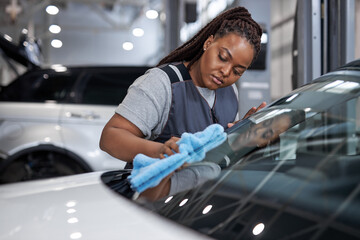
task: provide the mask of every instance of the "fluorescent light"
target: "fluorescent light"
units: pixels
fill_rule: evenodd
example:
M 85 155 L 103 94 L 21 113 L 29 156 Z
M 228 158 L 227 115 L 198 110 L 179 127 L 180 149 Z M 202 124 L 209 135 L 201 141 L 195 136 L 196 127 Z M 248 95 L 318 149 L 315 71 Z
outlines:
M 55 15 L 58 14 L 59 10 L 56 6 L 52 5 L 50 5 L 46 7 L 46 12 L 51 15 Z
M 49 26 L 49 31 L 52 33 L 57 34 L 61 32 L 61 27 L 57 25 L 53 25 Z
M 55 39 L 51 41 L 51 46 L 55 48 L 61 48 L 62 46 L 63 45 L 61 40 Z
M 4 38 L 10 42 L 12 42 L 13 39 L 8 35 L 6 34 L 4 34 Z
M 149 19 L 156 19 L 158 16 L 158 12 L 154 10 L 148 10 L 146 13 L 146 17 Z
M 266 43 L 268 42 L 268 34 L 267 33 L 263 33 L 261 37 L 261 43 L 265 44 Z

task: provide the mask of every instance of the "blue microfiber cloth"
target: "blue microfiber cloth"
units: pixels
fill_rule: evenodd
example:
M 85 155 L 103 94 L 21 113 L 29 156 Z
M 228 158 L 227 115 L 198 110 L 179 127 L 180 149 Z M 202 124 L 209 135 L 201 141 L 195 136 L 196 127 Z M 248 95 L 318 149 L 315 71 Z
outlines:
M 204 159 L 206 152 L 223 143 L 226 139 L 227 134 L 224 132 L 224 128 L 218 124 L 212 124 L 202 131 L 193 134 L 191 133 L 183 133 L 180 140 L 176 143 L 179 145 L 179 153 L 176 153 L 163 159 L 157 158 L 151 158 L 143 154 L 137 154 L 133 161 L 133 169 L 131 174 L 128 178 L 130 181 L 132 189 L 140 193 L 149 188 L 157 186 L 164 178 L 177 169 L 185 163 L 189 163 L 198 162 Z

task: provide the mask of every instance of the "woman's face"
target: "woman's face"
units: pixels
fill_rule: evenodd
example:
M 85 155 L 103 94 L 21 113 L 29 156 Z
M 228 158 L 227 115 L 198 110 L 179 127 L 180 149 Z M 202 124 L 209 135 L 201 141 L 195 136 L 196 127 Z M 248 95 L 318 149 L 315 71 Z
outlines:
M 233 33 L 230 33 L 220 38 L 215 38 L 211 36 L 204 42 L 204 52 L 199 61 L 200 70 L 195 79 L 194 78 L 195 85 L 213 90 L 229 86 L 236 82 L 250 65 L 253 59 L 254 53 L 253 47 L 245 38 Z

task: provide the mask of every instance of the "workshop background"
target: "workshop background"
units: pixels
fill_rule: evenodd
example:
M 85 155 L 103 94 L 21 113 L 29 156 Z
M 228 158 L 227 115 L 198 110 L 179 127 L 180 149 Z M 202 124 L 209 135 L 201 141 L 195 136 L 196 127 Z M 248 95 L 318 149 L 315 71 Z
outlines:
M 41 65 L 61 64 L 66 65 L 122 65 L 126 66 L 141 65 L 153 66 L 165 55 L 185 41 L 220 12 L 227 8 L 240 5 L 248 8 L 252 15 L 264 28 L 263 46 L 265 50 L 263 66 L 258 69 L 247 72 L 238 83 L 241 106 L 240 113 L 243 114 L 250 107 L 262 101 L 270 102 L 288 92 L 295 86 L 302 84 L 342 64 L 360 56 L 360 19 L 359 0 L 329 1 L 311 0 L 305 1 L 287 0 L 175 0 L 71 0 L 42 1 L 30 0 L 2 0 L 0 4 L 0 32 L 9 36 L 17 43 L 22 31 L 27 31 L 28 36 L 35 39 L 41 44 Z M 6 85 L 14 78 L 5 63 L 1 62 L 0 69 L 0 85 Z M 293 70 L 296 57 L 301 58 L 298 64 L 313 69 L 313 73 L 308 76 L 300 76 L 303 71 Z M 329 49 L 329 45 L 337 56 L 332 56 L 334 60 L 329 60 L 330 54 L 325 51 L 317 54 L 316 50 Z M 336 39 L 315 37 L 325 31 L 335 36 Z M 48 5 L 56 6 L 57 12 L 46 12 Z M 304 47 L 300 53 L 294 47 L 295 43 Z M 331 10 L 334 14 L 338 12 L 337 16 L 322 14 Z

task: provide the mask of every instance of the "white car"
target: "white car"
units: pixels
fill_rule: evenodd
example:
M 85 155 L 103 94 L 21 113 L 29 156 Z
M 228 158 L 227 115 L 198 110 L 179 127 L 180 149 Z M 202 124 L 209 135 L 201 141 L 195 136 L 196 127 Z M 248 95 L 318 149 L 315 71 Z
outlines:
M 25 55 L 23 49 L 18 47 L 0 35 L 0 51 L 5 52 L 4 56 L 12 57 L 19 63 L 29 67 L 29 70 L 14 80 L 8 85 L 1 88 L 0 99 L 0 183 L 5 183 L 67 175 L 99 170 L 114 169 L 122 169 L 126 163 L 114 158 L 99 149 L 99 141 L 101 133 L 104 126 L 114 113 L 116 107 L 122 100 L 126 94 L 128 88 L 134 80 L 145 72 L 148 67 L 143 66 L 121 67 L 102 67 L 98 66 L 78 67 L 52 66 L 52 68 L 41 68 L 32 61 L 32 55 Z M 29 46 L 29 44 L 22 44 L 19 46 Z
M 20 183 L 0 185 L 0 240 L 9 240 L 33 239 L 40 240 L 89 239 L 97 240 L 102 239 L 152 239 L 157 240 L 182 239 L 210 239 L 171 222 L 162 217 L 158 216 L 111 191 L 101 180 L 101 172 L 95 172 L 51 179 L 31 181 Z
M 160 184 L 139 194 L 134 191 L 128 179 L 131 170 L 86 173 L 73 176 L 0 185 L 0 240 L 21 239 L 195 239 L 208 237 L 218 239 L 336 239 L 347 240 L 360 239 L 360 59 L 333 72 L 326 74 L 313 82 L 294 91 L 273 103 L 227 130 L 227 140 L 208 152 L 203 162 L 189 165 L 173 173 L 182 180 L 167 189 L 169 178 L 165 178 Z M 216 173 L 206 166 L 212 165 L 220 169 Z

